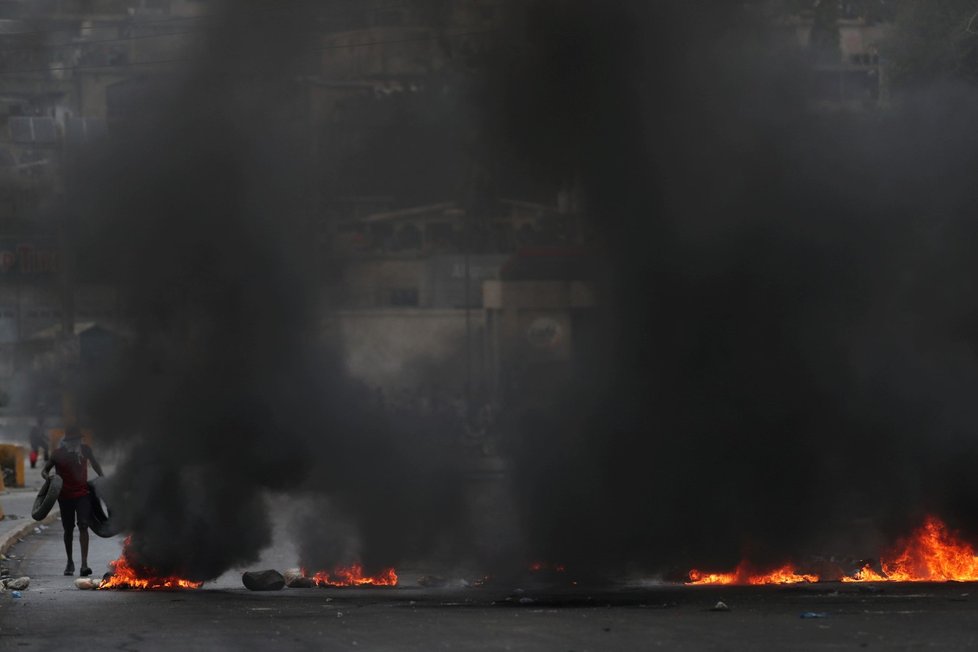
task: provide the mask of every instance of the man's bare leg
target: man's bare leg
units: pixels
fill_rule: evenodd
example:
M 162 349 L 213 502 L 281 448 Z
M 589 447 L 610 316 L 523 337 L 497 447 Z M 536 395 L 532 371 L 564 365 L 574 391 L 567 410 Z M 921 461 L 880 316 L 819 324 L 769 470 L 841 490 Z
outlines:
M 84 526 L 79 526 L 79 536 L 81 551 L 81 575 L 88 575 L 92 573 L 88 566 L 89 535 L 88 528 Z
M 73 541 L 73 533 L 74 527 L 70 528 L 65 528 L 64 533 L 64 542 L 67 559 L 67 564 L 64 573 L 66 575 L 72 575 L 75 569 L 73 561 L 72 547 Z M 87 532 L 85 538 L 87 549 Z

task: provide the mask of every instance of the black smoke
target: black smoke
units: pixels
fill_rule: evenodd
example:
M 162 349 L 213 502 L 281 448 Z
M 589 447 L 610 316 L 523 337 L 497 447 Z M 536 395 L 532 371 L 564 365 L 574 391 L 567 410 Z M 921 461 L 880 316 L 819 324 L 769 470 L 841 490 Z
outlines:
M 877 554 L 873 546 L 916 527 L 924 513 L 935 513 L 974 536 L 976 439 L 976 340 L 975 255 L 978 143 L 973 123 L 978 97 L 973 88 L 935 86 L 907 95 L 887 111 L 831 112 L 813 109 L 805 54 L 793 48 L 762 14 L 743 3 L 541 3 L 518 56 L 510 64 L 509 106 L 498 115 L 515 151 L 585 180 L 590 217 L 607 263 L 599 349 L 558 411 L 543 411 L 526 404 L 515 452 L 527 540 L 538 556 L 584 567 L 660 569 L 704 564 L 731 567 L 744 557 L 762 565 L 833 551 L 845 540 L 849 554 Z
M 266 3 L 235 2 L 209 24 L 201 54 L 168 71 L 148 73 L 135 90 L 141 111 L 116 125 L 112 141 L 91 161 L 78 185 L 80 271 L 118 286 L 135 331 L 120 363 L 102 378 L 89 380 L 84 402 L 101 436 L 126 450 L 114 479 L 116 518 L 132 537 L 127 556 L 133 564 L 158 573 L 207 581 L 234 567 L 255 561 L 272 536 L 266 497 L 269 491 L 329 497 L 329 508 L 305 513 L 299 530 L 308 534 L 304 561 L 312 569 L 361 560 L 369 567 L 390 565 L 423 549 L 457 519 L 460 495 L 453 448 L 432 437 L 424 423 L 390 422 L 375 403 L 374 393 L 347 378 L 336 350 L 322 341 L 319 272 L 311 209 L 319 189 L 312 173 L 304 100 L 297 79 L 311 58 L 322 56 L 314 29 L 320 16 L 313 3 L 295 2 L 271 12 Z M 350 559 L 332 540 L 349 545 L 351 527 L 360 543 Z
M 768 20 L 740 2 L 535 2 L 489 70 L 477 112 L 499 168 L 498 186 L 526 186 L 529 171 L 541 193 L 567 179 L 581 179 L 601 269 L 593 348 L 556 404 L 527 392 L 507 406 L 508 450 L 523 546 L 508 559 L 540 559 L 588 570 L 659 570 L 672 566 L 777 561 L 834 548 L 843 532 L 857 531 L 856 546 L 905 532 L 931 511 L 974 534 L 976 364 L 975 174 L 978 157 L 974 90 L 956 87 L 930 88 L 885 111 L 825 114 L 809 106 L 806 59 L 771 32 Z M 254 559 L 271 538 L 266 491 L 314 497 L 301 523 L 304 562 L 314 568 L 361 559 L 371 568 L 429 556 L 458 561 L 480 548 L 467 507 L 465 463 L 445 425 L 414 414 L 382 413 L 374 395 L 344 375 L 340 352 L 323 344 L 309 198 L 319 191 L 300 130 L 302 101 L 290 75 L 315 45 L 313 21 L 300 10 L 268 15 L 237 1 L 209 36 L 203 55 L 167 78 L 165 91 L 84 176 L 78 202 L 90 228 L 78 235 L 83 264 L 119 284 L 134 318 L 134 343 L 123 365 L 88 398 L 99 431 L 130 447 L 116 477 L 120 517 L 133 535 L 132 560 L 157 571 L 203 580 Z

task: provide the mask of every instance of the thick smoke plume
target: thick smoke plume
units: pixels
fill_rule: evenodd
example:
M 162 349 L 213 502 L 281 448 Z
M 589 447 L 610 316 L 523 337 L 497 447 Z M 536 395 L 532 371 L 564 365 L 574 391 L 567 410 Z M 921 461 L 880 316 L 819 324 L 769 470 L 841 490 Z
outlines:
M 602 267 L 598 324 L 572 387 L 556 406 L 527 395 L 508 406 L 508 440 L 523 549 L 513 554 L 593 570 L 655 570 L 688 564 L 733 565 L 744 555 L 762 563 L 833 549 L 849 531 L 859 547 L 905 532 L 929 511 L 976 535 L 975 500 L 978 294 L 974 293 L 978 152 L 973 89 L 927 89 L 882 114 L 834 115 L 812 112 L 806 101 L 806 63 L 739 2 L 613 2 L 538 2 L 486 79 L 493 91 L 478 108 L 505 186 L 534 170 L 546 181 L 581 179 Z M 268 489 L 313 497 L 303 549 L 310 568 L 362 558 L 370 567 L 431 555 L 460 560 L 478 547 L 466 509 L 463 464 L 438 425 L 410 415 L 383 416 L 318 339 L 318 297 L 308 235 L 310 180 L 288 75 L 313 40 L 299 2 L 282 14 L 256 14 L 238 0 L 209 37 L 204 56 L 170 79 L 158 102 L 84 179 L 81 201 L 92 222 L 81 263 L 121 284 L 135 319 L 135 345 L 118 372 L 89 398 L 98 427 L 130 446 L 117 477 L 120 516 L 133 534 L 132 559 L 157 571 L 205 580 L 254 559 L 271 537 L 264 498 Z
M 86 396 L 95 423 L 105 436 L 125 444 L 128 452 L 114 479 L 119 522 L 131 534 L 130 561 L 159 573 L 204 580 L 254 560 L 271 539 L 265 497 L 267 490 L 330 495 L 333 529 L 324 512 L 311 512 L 302 528 L 314 536 L 306 546 L 309 568 L 359 560 L 385 566 L 428 546 L 427 540 L 455 522 L 459 492 L 450 490 L 456 473 L 446 459 L 452 452 L 409 424 L 390 425 L 372 403 L 373 395 L 346 378 L 336 355 L 319 341 L 318 287 L 309 219 L 310 198 L 319 190 L 310 180 L 307 135 L 299 132 L 302 105 L 292 76 L 314 50 L 312 3 L 295 2 L 272 13 L 266 4 L 235 1 L 207 35 L 203 55 L 170 77 L 150 77 L 142 118 L 129 123 L 84 179 L 81 202 L 93 227 L 80 235 L 81 268 L 119 284 L 135 324 L 134 343 L 119 366 Z M 352 522 L 361 539 L 357 559 L 329 558 Z
M 925 513 L 937 513 L 972 535 L 978 534 L 975 484 L 978 370 L 975 355 L 978 303 L 974 292 L 978 141 L 973 125 L 978 96 L 972 88 L 929 88 L 912 93 L 889 111 L 854 115 L 817 113 L 808 105 L 805 61 L 740 2 L 621 3 L 541 3 L 537 22 L 512 68 L 520 108 L 503 114 L 503 122 L 525 152 L 584 179 L 594 228 L 602 235 L 608 267 L 599 347 L 561 411 L 526 410 L 517 445 L 527 538 L 541 556 L 587 567 L 690 568 L 686 564 L 732 566 L 745 557 L 763 565 L 822 551 L 874 555 L 876 544 L 908 532 Z

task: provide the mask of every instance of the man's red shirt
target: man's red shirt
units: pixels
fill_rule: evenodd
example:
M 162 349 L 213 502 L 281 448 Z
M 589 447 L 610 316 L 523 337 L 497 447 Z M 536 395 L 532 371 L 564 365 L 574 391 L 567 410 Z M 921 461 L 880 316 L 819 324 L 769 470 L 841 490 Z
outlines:
M 77 452 L 73 452 L 63 447 L 59 447 L 53 454 L 51 459 L 58 474 L 63 479 L 63 485 L 60 494 L 60 498 L 77 498 L 87 496 L 89 492 L 87 481 L 88 461 L 92 454 L 90 447 L 83 444 Z

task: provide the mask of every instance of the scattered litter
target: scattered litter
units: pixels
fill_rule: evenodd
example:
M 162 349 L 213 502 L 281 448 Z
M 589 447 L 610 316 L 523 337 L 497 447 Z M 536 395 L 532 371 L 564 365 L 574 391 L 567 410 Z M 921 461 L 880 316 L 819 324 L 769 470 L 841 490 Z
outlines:
M 339 611 L 337 611 L 336 614 L 338 618 L 343 616 L 343 613 Z
M 808 611 L 800 613 L 800 618 L 805 619 L 816 619 L 827 618 L 829 615 L 825 612 L 817 612 Z
M 83 590 L 92 590 L 97 588 L 102 583 L 98 580 L 95 580 L 89 577 L 83 577 L 75 579 L 74 584 L 78 589 Z
M 519 604 L 531 604 L 535 602 L 536 601 L 532 598 L 528 597 L 522 597 L 518 600 Z
M 30 583 L 30 578 L 25 576 L 14 579 L 8 579 L 3 582 L 5 588 L 15 590 L 24 590 L 28 588 Z
M 15 590 L 11 592 L 11 596 L 16 599 L 21 599 L 22 595 L 20 591 Z
M 35 527 L 34 529 L 34 533 L 36 534 L 40 534 L 42 531 L 39 527 Z
M 722 601 L 719 601 L 709 610 L 717 612 L 725 612 L 730 611 L 730 607 Z

